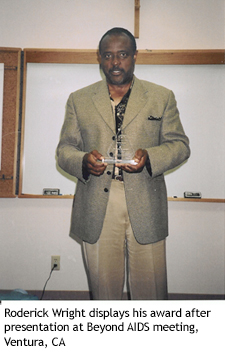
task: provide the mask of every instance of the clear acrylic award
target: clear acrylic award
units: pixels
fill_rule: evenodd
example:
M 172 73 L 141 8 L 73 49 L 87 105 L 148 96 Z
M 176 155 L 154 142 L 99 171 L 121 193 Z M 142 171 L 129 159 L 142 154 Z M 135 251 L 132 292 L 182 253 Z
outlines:
M 110 164 L 114 164 L 118 163 L 125 164 L 130 164 L 135 165 L 138 163 L 133 160 L 134 155 L 134 151 L 126 135 L 120 132 L 119 132 L 117 136 L 115 141 L 109 146 L 107 153 L 108 156 L 103 159 L 103 162 Z

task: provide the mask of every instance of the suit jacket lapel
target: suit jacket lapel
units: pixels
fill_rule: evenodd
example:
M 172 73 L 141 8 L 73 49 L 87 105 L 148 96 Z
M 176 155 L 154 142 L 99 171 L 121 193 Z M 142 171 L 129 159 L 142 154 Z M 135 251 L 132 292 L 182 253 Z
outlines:
M 115 118 L 114 118 L 109 96 L 107 84 L 105 79 L 103 79 L 96 88 L 93 94 L 93 101 L 95 106 L 97 110 L 100 114 L 103 119 L 115 134 Z M 128 103 L 125 114 L 123 122 L 123 128 L 125 128 L 137 115 L 143 108 L 146 103 L 148 99 L 147 95 L 147 91 L 142 85 L 140 80 L 135 77 L 133 86 Z
M 142 85 L 140 80 L 135 77 L 135 78 L 132 90 L 129 99 L 124 118 L 123 123 L 123 128 L 125 128 L 137 115 L 143 108 L 145 105 L 148 99 L 147 95 L 147 91 Z
M 109 96 L 107 84 L 105 79 L 104 79 L 100 82 L 99 83 L 99 87 L 97 87 L 93 95 L 93 101 L 95 106 L 97 110 L 100 114 L 102 118 L 115 134 L 115 118 L 114 118 L 112 109 Z

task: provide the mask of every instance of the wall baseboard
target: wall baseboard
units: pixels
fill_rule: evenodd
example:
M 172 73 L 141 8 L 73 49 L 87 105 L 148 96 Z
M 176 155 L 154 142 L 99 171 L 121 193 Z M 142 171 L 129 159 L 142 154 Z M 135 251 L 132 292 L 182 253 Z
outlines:
M 91 296 L 89 291 L 48 291 L 48 290 L 44 292 L 43 300 L 91 300 Z M 173 293 L 169 293 L 169 300 L 225 300 L 225 295 L 221 294 L 185 294 Z M 42 296 L 42 291 L 30 290 L 29 289 L 28 293 L 37 296 L 40 300 L 41 294 Z M 123 300 L 129 300 L 129 297 L 127 293 L 123 293 Z M 11 291 L 9 290 L 0 290 L 0 293 L 8 293 Z

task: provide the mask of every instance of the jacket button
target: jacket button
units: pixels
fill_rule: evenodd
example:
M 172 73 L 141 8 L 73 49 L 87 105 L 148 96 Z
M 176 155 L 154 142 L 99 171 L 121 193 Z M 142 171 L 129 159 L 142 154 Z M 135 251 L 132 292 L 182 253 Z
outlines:
M 106 188 L 104 188 L 104 192 L 108 192 L 108 189 Z
M 116 136 L 114 136 L 113 135 L 112 140 L 115 140 L 116 138 Z
M 111 172 L 109 171 L 107 171 L 107 175 L 111 175 Z

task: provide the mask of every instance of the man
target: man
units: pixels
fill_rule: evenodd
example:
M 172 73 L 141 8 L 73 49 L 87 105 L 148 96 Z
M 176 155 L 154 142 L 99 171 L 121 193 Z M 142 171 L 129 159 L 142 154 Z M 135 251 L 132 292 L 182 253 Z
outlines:
M 106 79 L 70 94 L 68 101 L 65 120 L 57 150 L 58 162 L 61 168 L 78 179 L 72 213 L 71 236 L 82 238 L 86 264 L 91 288 L 94 299 L 121 299 L 125 280 L 125 261 L 127 265 L 129 289 L 132 299 L 167 299 L 167 285 L 165 247 L 165 239 L 168 235 L 167 196 L 163 173 L 184 162 L 190 155 L 189 142 L 183 130 L 173 93 L 165 88 L 136 78 L 133 73 L 137 54 L 135 39 L 129 31 L 121 28 L 113 28 L 104 35 L 99 44 L 99 60 Z M 122 136 L 127 138 L 134 151 L 133 163 L 124 163 L 119 159 L 115 165 L 108 165 L 104 160 L 108 155 L 109 146 L 115 147 L 116 155 L 120 155 L 120 149 L 124 150 Z

